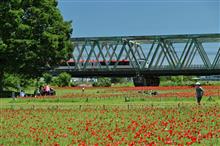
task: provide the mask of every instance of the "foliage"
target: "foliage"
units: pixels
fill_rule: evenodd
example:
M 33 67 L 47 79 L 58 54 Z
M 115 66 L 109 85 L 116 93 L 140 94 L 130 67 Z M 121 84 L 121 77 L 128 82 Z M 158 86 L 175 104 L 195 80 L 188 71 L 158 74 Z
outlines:
M 59 77 L 55 77 L 53 80 L 53 82 L 57 85 L 61 87 L 68 86 L 70 86 L 71 75 L 65 72 L 62 73 L 57 76 Z
M 186 85 L 193 85 L 195 82 L 196 81 L 192 79 L 195 77 L 191 76 L 162 76 L 164 77 L 160 77 L 161 84 L 159 85 L 166 86 L 171 86 Z
M 98 77 L 97 82 L 93 83 L 93 86 L 98 87 L 110 87 L 111 85 L 111 79 L 109 78 L 99 78 Z
M 135 84 L 131 81 L 126 82 L 117 84 L 112 84 L 113 87 L 133 87 L 134 85 Z
M 40 76 L 46 69 L 55 67 L 59 64 L 61 60 L 66 59 L 71 48 L 71 44 L 70 37 L 72 31 L 71 26 L 71 22 L 65 22 L 57 6 L 57 1 L 53 0 L 10 0 L 12 1 L 6 0 L 0 2 L 0 27 L 1 25 L 0 34 L 0 91 L 2 90 L 1 83 L 2 82 L 4 73 L 14 73 L 24 75 L 27 77 L 31 77 Z
M 4 77 L 3 86 L 4 86 L 6 90 L 11 90 L 9 89 L 19 91 L 20 89 L 24 89 L 29 86 L 32 86 L 33 80 L 28 79 L 30 80 L 24 79 L 26 78 L 21 75 L 15 74 L 5 74 Z
M 75 87 L 79 85 L 79 83 L 77 82 L 70 82 L 70 86 L 73 87 Z
M 52 75 L 48 73 L 44 73 L 43 75 L 44 81 L 46 84 L 50 84 L 52 82 L 53 76 Z
M 126 78 L 118 77 L 112 77 L 111 79 L 111 83 L 122 83 L 126 82 Z

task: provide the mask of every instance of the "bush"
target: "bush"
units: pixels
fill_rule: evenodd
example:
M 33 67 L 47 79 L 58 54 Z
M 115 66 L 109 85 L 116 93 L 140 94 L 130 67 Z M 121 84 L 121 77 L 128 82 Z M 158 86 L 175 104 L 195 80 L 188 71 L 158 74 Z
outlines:
M 183 76 L 172 76 L 171 78 L 171 82 L 172 81 L 176 83 L 182 83 L 183 81 Z
M 190 85 L 195 83 L 195 80 L 193 80 L 193 76 L 163 76 L 165 77 L 161 77 L 160 76 L 161 82 L 162 80 L 161 85 L 166 86 L 171 86 L 186 85 Z
M 59 86 L 60 82 L 58 78 L 59 77 L 54 77 L 52 80 L 51 85 L 54 86 Z
M 122 83 L 126 82 L 126 78 L 118 77 L 114 77 L 112 78 L 111 79 L 111 83 Z
M 53 76 L 52 75 L 48 73 L 44 73 L 43 75 L 44 81 L 46 84 L 50 84 L 52 82 Z
M 59 75 L 59 76 L 54 78 L 53 80 L 53 84 L 54 84 L 61 87 L 68 86 L 70 86 L 71 75 L 65 72 L 60 74 Z
M 79 83 L 74 82 L 70 82 L 70 86 L 73 87 L 75 87 L 79 85 Z
M 93 86 L 98 87 L 110 87 L 111 86 L 111 82 L 110 78 L 99 78 L 98 77 L 97 82 L 93 83 Z

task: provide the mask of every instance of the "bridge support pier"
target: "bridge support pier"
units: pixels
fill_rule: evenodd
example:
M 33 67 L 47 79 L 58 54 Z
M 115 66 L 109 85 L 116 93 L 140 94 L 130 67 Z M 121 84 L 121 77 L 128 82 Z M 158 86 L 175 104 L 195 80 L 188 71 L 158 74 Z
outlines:
M 160 78 L 157 76 L 137 76 L 133 78 L 134 85 L 137 86 L 159 86 L 160 82 Z

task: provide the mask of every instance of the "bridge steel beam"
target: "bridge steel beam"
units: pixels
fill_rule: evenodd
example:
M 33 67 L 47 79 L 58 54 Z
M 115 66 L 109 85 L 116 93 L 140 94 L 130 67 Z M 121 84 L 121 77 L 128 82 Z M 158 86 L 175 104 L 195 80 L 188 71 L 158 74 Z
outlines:
M 213 75 L 220 74 L 220 33 L 215 34 L 201 34 L 179 35 L 169 35 L 147 36 L 135 36 L 113 37 L 96 37 L 76 38 L 72 38 L 73 45 L 72 60 L 74 65 L 65 66 L 61 66 L 56 69 L 56 71 L 65 71 L 69 72 L 74 76 L 84 77 L 95 76 L 136 76 L 134 75 L 150 76 L 185 75 Z M 210 48 L 203 44 L 214 44 L 214 48 Z

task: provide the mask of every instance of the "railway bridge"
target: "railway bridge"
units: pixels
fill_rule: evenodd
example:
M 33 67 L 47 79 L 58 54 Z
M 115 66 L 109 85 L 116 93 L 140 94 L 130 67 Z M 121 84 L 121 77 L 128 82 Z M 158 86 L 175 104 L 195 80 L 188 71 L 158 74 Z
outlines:
M 174 35 L 137 36 L 104 37 L 94 37 L 72 38 L 72 57 L 64 64 L 55 69 L 56 72 L 62 72 L 64 71 L 69 73 L 74 77 L 113 77 L 111 76 L 120 77 L 134 77 L 134 83 L 136 86 L 141 85 L 159 85 L 159 76 L 184 75 L 220 75 L 220 33 L 215 34 L 196 34 Z

